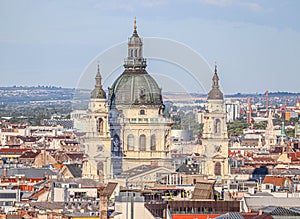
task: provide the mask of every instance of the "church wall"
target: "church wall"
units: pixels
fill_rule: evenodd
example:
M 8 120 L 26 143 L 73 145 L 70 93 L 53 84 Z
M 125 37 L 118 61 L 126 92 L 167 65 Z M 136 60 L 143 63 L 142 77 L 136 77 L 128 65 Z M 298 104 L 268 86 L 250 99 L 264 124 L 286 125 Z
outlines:
M 219 90 L 217 70 L 215 65 L 215 73 L 213 77 L 213 82 L 212 89 L 209 93 L 206 106 L 206 111 L 203 117 L 204 124 L 203 131 L 203 136 L 202 140 L 203 150 L 202 158 L 201 169 L 202 174 L 206 175 L 210 178 L 214 179 L 219 178 L 224 178 L 228 177 L 229 173 L 228 158 L 228 138 L 226 120 L 226 112 L 224 100 L 222 92 Z

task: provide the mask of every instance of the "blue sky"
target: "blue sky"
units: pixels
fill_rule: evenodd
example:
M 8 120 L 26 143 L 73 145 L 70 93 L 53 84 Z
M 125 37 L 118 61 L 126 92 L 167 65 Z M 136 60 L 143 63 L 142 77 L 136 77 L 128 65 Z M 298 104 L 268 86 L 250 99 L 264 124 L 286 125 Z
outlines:
M 283 91 L 300 92 L 300 22 L 300 1 L 288 0 L 258 0 L 188 0 L 184 1 L 168 0 L 154 0 L 150 1 L 140 0 L 127 1 L 117 0 L 87 0 L 83 1 L 69 0 L 28 0 L 24 1 L 6 0 L 0 0 L 0 86 L 25 85 L 53 85 L 67 87 L 76 87 L 86 66 L 101 53 L 114 45 L 125 41 L 132 34 L 133 18 L 137 17 L 139 35 L 145 38 L 152 37 L 170 39 L 184 44 L 198 53 L 205 59 L 210 67 L 217 61 L 218 65 L 220 81 L 224 93 L 248 92 Z M 149 72 L 156 74 L 161 64 L 154 61 L 152 67 L 149 59 Z M 180 81 L 181 69 L 170 66 L 174 76 Z M 168 65 L 161 65 L 162 71 L 168 71 Z M 189 91 L 202 91 L 191 87 Z M 203 84 L 211 83 L 203 78 Z M 105 85 L 110 85 L 111 81 L 107 81 Z M 121 74 L 121 69 L 115 74 Z M 211 74 L 206 72 L 202 74 Z

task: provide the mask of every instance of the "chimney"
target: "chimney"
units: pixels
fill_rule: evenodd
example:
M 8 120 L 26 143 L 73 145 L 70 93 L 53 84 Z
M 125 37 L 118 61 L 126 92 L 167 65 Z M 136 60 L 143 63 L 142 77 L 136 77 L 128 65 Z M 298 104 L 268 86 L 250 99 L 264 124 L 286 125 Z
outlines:
M 268 105 L 269 100 L 268 97 L 268 90 L 266 90 L 266 108 L 267 110 L 269 106 Z
M 247 100 L 248 104 L 247 111 L 247 123 L 251 123 L 252 121 L 252 99 L 250 98 L 248 98 L 248 102 Z

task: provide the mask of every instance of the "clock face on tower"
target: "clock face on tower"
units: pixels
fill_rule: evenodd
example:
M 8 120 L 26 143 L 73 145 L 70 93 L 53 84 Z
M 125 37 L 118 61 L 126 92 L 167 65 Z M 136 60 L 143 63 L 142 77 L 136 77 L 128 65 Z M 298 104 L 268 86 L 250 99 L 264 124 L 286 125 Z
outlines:
M 99 152 L 103 152 L 104 148 L 105 147 L 101 144 L 102 145 L 97 145 L 97 151 Z
M 221 145 L 216 145 L 214 146 L 215 152 L 216 153 L 217 153 L 221 151 Z

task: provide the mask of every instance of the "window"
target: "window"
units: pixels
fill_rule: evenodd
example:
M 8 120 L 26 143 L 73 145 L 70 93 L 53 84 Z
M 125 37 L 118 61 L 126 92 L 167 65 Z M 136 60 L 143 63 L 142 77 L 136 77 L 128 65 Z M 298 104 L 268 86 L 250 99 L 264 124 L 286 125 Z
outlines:
M 145 110 L 143 109 L 141 110 L 140 111 L 140 115 L 145 115 Z
M 221 174 L 221 166 L 220 162 L 216 162 L 215 165 L 214 171 L 216 176 L 220 176 Z
M 138 55 L 138 49 L 135 49 L 135 57 L 139 56 Z
M 221 134 L 221 123 L 220 119 L 216 119 L 215 121 L 214 128 L 214 133 L 217 134 Z
M 16 199 L 16 193 L 0 193 L 0 198 L 3 199 Z
M 234 190 L 238 189 L 238 185 L 236 184 L 231 184 L 230 183 L 229 188 L 232 190 L 236 189 Z
M 127 150 L 129 151 L 133 151 L 134 149 L 134 138 L 133 134 L 129 134 L 131 135 L 128 135 L 127 140 Z
M 154 133 L 151 137 L 151 141 L 150 148 L 151 151 L 156 151 L 156 137 Z
M 97 123 L 97 130 L 100 135 L 103 135 L 103 119 L 102 118 L 98 118 Z
M 140 134 L 139 143 L 139 147 L 140 151 L 146 151 L 146 137 L 143 133 L 141 136 Z

